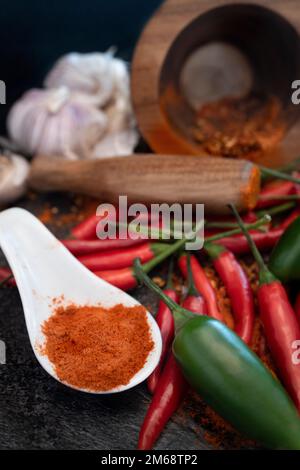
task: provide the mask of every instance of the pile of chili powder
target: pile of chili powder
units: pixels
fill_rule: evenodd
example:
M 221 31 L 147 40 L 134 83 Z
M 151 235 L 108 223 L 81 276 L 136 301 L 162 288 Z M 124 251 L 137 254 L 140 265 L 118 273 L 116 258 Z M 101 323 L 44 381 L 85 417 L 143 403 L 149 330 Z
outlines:
M 234 158 L 255 158 L 263 153 L 268 151 L 275 147 L 283 138 L 286 130 L 286 127 L 281 118 L 282 111 L 282 107 L 278 99 L 272 96 L 266 97 L 257 96 L 252 94 L 244 98 L 224 98 L 215 102 L 208 103 L 202 106 L 197 113 L 196 121 L 196 125 L 193 130 L 193 137 L 208 154 L 219 156 Z
M 42 348 L 42 353 L 48 356 L 60 380 L 75 387 L 92 391 L 107 391 L 119 386 L 128 384 L 130 380 L 144 365 L 149 353 L 153 348 L 154 344 L 152 340 L 145 308 L 141 306 L 127 307 L 120 304 L 108 309 L 98 306 L 84 306 L 70 305 L 66 307 L 61 306 L 56 308 L 53 315 L 44 323 L 42 329 L 45 336 L 45 343 Z

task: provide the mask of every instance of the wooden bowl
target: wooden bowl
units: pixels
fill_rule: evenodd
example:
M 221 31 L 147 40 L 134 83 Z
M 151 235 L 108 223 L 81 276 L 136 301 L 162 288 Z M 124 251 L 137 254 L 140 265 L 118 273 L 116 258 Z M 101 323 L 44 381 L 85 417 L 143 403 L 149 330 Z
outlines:
M 197 109 L 202 104 L 228 96 L 246 96 L 249 92 L 261 95 L 272 95 L 280 104 L 280 119 L 284 124 L 284 131 L 276 145 L 253 159 L 257 162 L 272 166 L 277 166 L 298 156 L 300 149 L 300 128 L 299 117 L 300 107 L 293 104 L 291 100 L 293 80 L 300 79 L 300 44 L 298 32 L 300 28 L 300 11 L 295 0 L 276 1 L 266 0 L 255 2 L 250 0 L 233 3 L 221 0 L 167 0 L 156 13 L 146 26 L 137 45 L 132 66 L 132 96 L 139 127 L 143 136 L 156 153 L 205 154 L 203 148 L 195 139 L 191 130 L 195 124 Z

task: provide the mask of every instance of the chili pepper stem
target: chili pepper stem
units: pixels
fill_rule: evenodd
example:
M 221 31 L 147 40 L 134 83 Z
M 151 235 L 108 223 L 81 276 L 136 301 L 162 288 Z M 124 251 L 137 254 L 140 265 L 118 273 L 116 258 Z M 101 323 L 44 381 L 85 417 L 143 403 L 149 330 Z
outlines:
M 170 238 L 171 237 L 179 237 L 181 234 L 181 232 L 171 229 L 168 233 L 162 229 L 161 228 L 157 228 L 145 225 L 139 225 L 138 228 L 134 229 L 134 228 L 130 226 L 130 223 L 120 222 L 115 222 L 117 223 L 110 222 L 110 224 L 119 228 L 127 228 L 129 232 L 130 233 L 137 235 L 144 235 L 150 238 L 152 237 L 156 238 L 160 240 L 166 240 Z
M 171 245 L 164 245 L 167 247 L 155 257 L 143 265 L 144 272 L 148 273 L 161 262 L 167 258 L 174 253 L 180 250 L 188 240 L 187 236 L 179 240 Z M 206 243 L 219 240 L 219 239 L 241 233 L 241 227 L 236 229 L 232 230 L 218 234 L 208 237 L 204 243 L 205 248 Z M 245 226 L 249 229 L 253 229 L 258 228 L 266 223 L 270 222 L 271 218 L 267 215 L 252 224 L 248 224 Z M 196 228 L 195 233 L 197 233 L 203 223 L 203 221 L 198 224 Z
M 205 249 L 208 254 L 211 257 L 209 258 L 215 259 L 219 257 L 222 253 L 226 251 L 226 248 L 221 245 L 213 243 L 206 243 L 205 245 Z
M 255 212 L 258 217 L 262 217 L 267 214 L 271 216 L 274 215 L 276 215 L 289 210 L 296 206 L 295 202 L 291 201 L 271 208 L 268 210 L 260 210 Z
M 154 254 L 156 256 L 163 252 L 167 249 L 170 248 L 170 244 L 164 243 L 151 243 L 151 250 Z
M 209 228 L 224 229 L 234 229 L 238 228 L 238 226 L 237 222 L 205 222 L 205 228 Z M 268 212 L 265 212 L 265 213 L 261 215 L 264 215 Z
M 246 238 L 248 243 L 250 247 L 255 260 L 259 267 L 259 274 L 260 284 L 268 283 L 272 282 L 276 279 L 274 275 L 270 272 L 265 263 L 256 245 L 244 224 L 236 208 L 232 203 L 229 206 L 234 214 L 241 229 Z
M 217 241 L 224 238 L 234 235 L 241 234 L 239 233 L 243 232 L 241 228 L 237 228 L 229 231 L 219 233 L 211 236 L 205 239 L 204 246 L 209 242 Z M 262 218 L 255 222 L 251 224 L 244 224 L 248 231 L 249 230 L 257 229 L 271 221 L 271 217 L 267 214 L 265 214 Z
M 298 194 L 291 194 L 287 195 L 263 195 L 259 196 L 258 200 L 261 201 L 273 201 L 277 200 L 284 201 L 284 200 L 289 201 L 297 201 L 300 199 L 300 195 Z
M 239 225 L 235 222 L 231 222 L 230 221 L 226 222 L 205 222 L 205 228 L 218 228 L 222 229 L 227 228 L 235 228 Z
M 176 330 L 180 329 L 187 321 L 195 316 L 193 313 L 181 307 L 164 293 L 150 278 L 145 272 L 138 258 L 134 259 L 134 270 L 136 277 L 140 282 L 144 284 L 151 290 L 156 293 L 159 298 L 167 305 L 172 312 L 174 318 L 175 326 Z
M 258 229 L 272 220 L 268 215 L 268 213 L 264 213 L 262 217 L 256 221 L 250 224 L 246 224 L 246 227 L 250 230 Z M 225 237 L 235 235 L 241 233 L 241 229 L 236 225 L 234 226 L 238 227 L 233 229 L 222 233 L 213 235 L 207 238 L 207 241 L 213 241 L 218 240 Z M 162 229 L 157 229 L 156 233 L 159 240 L 163 240 L 168 241 L 168 238 L 170 235 L 175 237 L 181 239 L 182 235 L 182 232 L 174 232 L 172 235 L 172 232 L 168 233 Z M 149 231 L 147 227 L 139 226 L 139 234 L 149 236 Z M 129 224 L 123 223 L 117 223 L 116 226 L 123 227 L 127 227 L 128 229 Z M 167 246 L 167 243 L 164 244 Z M 200 226 L 198 229 L 199 230 Z
M 264 167 L 265 166 L 259 166 L 261 173 L 263 177 L 273 177 L 277 179 L 280 179 L 289 181 L 293 182 L 297 184 L 300 184 L 300 179 L 289 174 L 276 170 Z
M 300 164 L 300 156 L 293 161 L 294 162 L 288 163 L 288 164 L 281 167 L 277 168 L 277 171 L 279 171 L 282 173 L 288 173 L 299 168 Z
M 143 270 L 147 273 L 168 257 L 179 250 L 180 248 L 184 246 L 186 242 L 190 241 L 192 239 L 190 236 L 186 236 L 171 245 L 171 246 L 167 245 L 167 248 L 163 250 L 160 254 L 143 265 Z M 195 230 L 196 231 L 192 232 L 197 234 L 204 222 L 202 221 L 201 220 L 195 228 Z

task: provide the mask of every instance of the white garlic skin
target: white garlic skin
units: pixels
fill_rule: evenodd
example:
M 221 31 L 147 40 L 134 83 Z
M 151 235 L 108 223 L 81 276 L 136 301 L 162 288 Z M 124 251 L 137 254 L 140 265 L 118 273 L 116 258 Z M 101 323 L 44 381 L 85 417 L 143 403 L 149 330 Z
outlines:
M 71 90 L 88 96 L 93 104 L 103 108 L 112 98 L 117 88 L 123 87 L 123 91 L 127 93 L 129 89 L 128 80 L 128 72 L 124 61 L 113 57 L 112 53 L 109 51 L 106 53 L 92 53 L 82 54 L 73 52 L 61 57 L 54 65 L 44 80 L 44 86 L 47 88 L 54 88 L 62 86 L 66 86 Z
M 91 154 L 91 158 L 101 158 L 113 156 L 121 156 L 131 154 L 139 139 L 131 103 L 129 74 L 127 64 L 122 60 L 114 57 L 112 51 L 105 53 L 70 53 L 62 57 L 56 62 L 44 81 L 46 87 L 66 86 L 74 92 L 88 97 L 91 103 L 101 108 L 106 115 L 108 122 L 107 128 L 101 139 L 97 142 Z
M 136 125 L 129 95 L 119 90 L 115 93 L 114 97 L 109 106 L 106 107 L 106 114 L 108 121 L 107 129 L 103 137 L 96 145 L 92 153 L 92 158 L 102 158 L 112 156 L 125 156 L 132 153 L 139 140 L 139 135 L 136 129 Z
M 95 147 L 92 154 L 92 158 L 96 159 L 99 158 L 105 158 L 119 156 L 125 156 L 131 154 L 138 141 L 139 136 L 135 129 L 129 129 L 125 130 L 107 134 Z
M 26 159 L 18 155 L 14 154 L 10 154 L 9 156 L 5 155 L 0 155 L 0 204 L 2 205 L 10 203 L 16 200 L 24 195 L 27 189 L 27 182 L 29 171 L 30 166 Z
M 82 95 L 72 93 L 65 86 L 60 88 L 47 90 L 35 89 L 26 92 L 13 106 L 8 114 L 7 125 L 9 134 L 12 140 L 19 146 L 20 150 L 33 155 L 39 154 L 47 156 L 51 155 L 62 156 L 69 159 L 88 158 L 91 151 L 103 134 L 107 125 L 107 119 L 104 113 L 90 104 L 88 100 Z

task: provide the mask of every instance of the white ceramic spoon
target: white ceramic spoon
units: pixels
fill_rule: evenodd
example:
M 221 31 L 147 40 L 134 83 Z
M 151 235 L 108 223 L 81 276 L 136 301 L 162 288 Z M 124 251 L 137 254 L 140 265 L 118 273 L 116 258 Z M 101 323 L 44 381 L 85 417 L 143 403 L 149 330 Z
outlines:
M 74 303 L 80 305 L 101 305 L 108 308 L 120 303 L 127 306 L 139 305 L 139 302 L 119 289 L 100 279 L 83 266 L 51 233 L 39 220 L 26 210 L 19 208 L 11 208 L 0 213 L 0 244 L 12 270 L 19 290 L 23 306 L 29 338 L 36 357 L 41 365 L 51 376 L 60 381 L 56 374 L 52 365 L 46 356 L 40 354 L 38 345 L 44 344 L 44 337 L 40 327 L 43 323 L 53 312 L 52 300 L 63 295 L 63 305 Z M 149 354 L 146 362 L 142 369 L 132 377 L 129 383 L 105 392 L 82 391 L 94 393 L 116 393 L 132 388 L 147 378 L 157 365 L 161 352 L 161 338 L 160 331 L 155 320 L 149 312 L 147 312 L 147 319 L 154 343 L 154 348 Z M 64 383 L 73 388 L 77 387 Z

